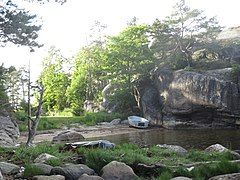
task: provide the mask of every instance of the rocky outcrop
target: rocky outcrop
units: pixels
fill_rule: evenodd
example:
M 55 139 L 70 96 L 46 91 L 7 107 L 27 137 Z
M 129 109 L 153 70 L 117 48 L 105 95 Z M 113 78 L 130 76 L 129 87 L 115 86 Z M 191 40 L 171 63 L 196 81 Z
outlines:
M 235 124 L 237 118 L 240 117 L 240 92 L 239 85 L 231 81 L 230 74 L 231 69 L 216 70 L 209 71 L 202 73 L 188 71 L 182 70 L 174 71 L 167 69 L 155 70 L 151 78 L 141 80 L 136 87 L 137 95 L 137 100 L 142 110 L 144 117 L 148 118 L 151 122 L 156 124 L 161 118 L 167 126 L 171 122 L 176 125 L 178 122 L 186 122 L 192 124 L 205 124 L 209 126 L 218 125 Z M 224 76 L 224 74 L 228 74 L 230 76 Z
M 5 116 L 0 114 L 0 146 L 6 147 L 13 146 L 16 144 L 16 141 L 20 134 L 18 126 L 15 122 L 9 115 L 5 115 Z

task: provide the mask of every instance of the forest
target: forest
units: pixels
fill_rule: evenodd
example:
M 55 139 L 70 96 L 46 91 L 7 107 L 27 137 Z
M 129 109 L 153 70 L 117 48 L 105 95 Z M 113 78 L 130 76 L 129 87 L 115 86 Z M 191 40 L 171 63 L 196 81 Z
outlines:
M 226 41 L 218 39 L 218 35 L 223 29 L 215 17 L 206 17 L 203 11 L 196 9 L 190 9 L 182 0 L 174 6 L 171 14 L 163 20 L 156 19 L 153 24 L 139 24 L 136 17 L 131 20 L 126 28 L 116 35 L 112 36 L 107 36 L 104 32 L 106 26 L 96 21 L 91 30 L 90 42 L 85 46 L 80 48 L 79 52 L 75 57 L 68 59 L 61 55 L 61 51 L 54 47 L 49 50 L 48 56 L 42 60 L 43 68 L 40 76 L 37 82 L 31 82 L 28 66 L 18 69 L 14 67 L 5 68 L 3 63 L 1 67 L 0 80 L 1 106 L 9 106 L 23 118 L 28 110 L 28 87 L 30 84 L 31 94 L 31 104 L 32 114 L 37 110 L 39 94 L 37 86 L 44 87 L 43 104 L 42 115 L 74 115 L 76 116 L 84 114 L 84 104 L 91 102 L 96 109 L 90 111 L 99 111 L 111 109 L 116 112 L 126 113 L 130 114 L 134 112 L 134 107 L 137 105 L 134 96 L 134 87 L 137 81 L 143 77 L 149 76 L 154 69 L 159 68 L 168 67 L 174 70 L 184 69 L 191 71 L 198 71 L 216 68 L 230 67 L 239 68 L 239 64 L 235 62 L 231 61 L 231 53 L 240 46 L 238 41 Z M 35 42 L 36 34 L 40 27 L 34 25 L 30 27 L 25 27 L 26 32 L 31 30 L 31 34 L 26 38 L 19 35 L 9 36 L 16 32 L 8 32 L 7 22 L 5 28 L 0 30 L 6 34 L 0 38 L 2 43 L 10 41 L 16 44 L 26 45 L 32 48 L 42 46 Z M 108 98 L 107 107 L 102 107 L 104 96 L 103 91 L 106 86 L 111 84 L 114 88 Z M 25 17 L 23 24 L 36 17 L 18 13 L 13 18 L 18 19 L 22 16 Z

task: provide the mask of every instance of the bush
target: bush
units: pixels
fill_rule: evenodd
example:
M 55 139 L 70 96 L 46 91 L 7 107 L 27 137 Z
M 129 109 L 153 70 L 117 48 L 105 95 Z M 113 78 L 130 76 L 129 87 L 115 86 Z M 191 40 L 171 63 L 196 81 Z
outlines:
M 25 111 L 21 110 L 20 110 L 16 112 L 15 111 L 15 116 L 18 120 L 23 121 L 27 121 L 28 119 L 28 115 Z

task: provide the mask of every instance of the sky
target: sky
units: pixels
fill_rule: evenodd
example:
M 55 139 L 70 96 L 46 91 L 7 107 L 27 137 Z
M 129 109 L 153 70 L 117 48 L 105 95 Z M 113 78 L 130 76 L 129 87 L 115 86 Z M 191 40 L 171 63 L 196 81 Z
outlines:
M 13 65 L 17 67 L 27 65 L 30 60 L 32 73 L 35 79 L 41 71 L 41 62 L 46 55 L 50 47 L 53 46 L 61 50 L 62 54 L 67 57 L 72 57 L 79 51 L 81 47 L 87 44 L 89 40 L 90 30 L 96 20 L 107 26 L 106 33 L 109 35 L 114 35 L 123 30 L 126 25 L 134 16 L 138 18 L 139 23 L 145 23 L 150 24 L 157 18 L 162 19 L 171 13 L 173 5 L 178 1 L 176 0 L 67 0 L 67 2 L 63 5 L 52 3 L 46 3 L 42 5 L 25 2 L 21 2 L 20 6 L 25 7 L 34 13 L 37 13 L 42 22 L 42 29 L 39 33 L 39 42 L 43 43 L 44 47 L 37 49 L 34 53 L 30 53 L 28 47 L 7 46 L 9 47 L 0 48 L 0 63 L 4 63 L 7 66 Z M 231 27 L 240 26 L 240 12 L 239 14 L 240 0 L 186 0 L 186 4 L 193 8 L 201 9 L 208 17 L 217 16 L 220 24 L 226 27 Z

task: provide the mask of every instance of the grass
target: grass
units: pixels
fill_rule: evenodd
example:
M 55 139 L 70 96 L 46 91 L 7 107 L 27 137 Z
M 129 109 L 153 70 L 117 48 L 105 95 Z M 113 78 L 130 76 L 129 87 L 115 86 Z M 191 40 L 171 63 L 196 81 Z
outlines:
M 207 179 L 212 176 L 229 173 L 234 173 L 239 171 L 240 167 L 238 164 L 235 164 L 228 162 L 234 158 L 228 153 L 205 153 L 202 151 L 192 150 L 186 155 L 180 155 L 174 152 L 154 146 L 147 148 L 141 148 L 134 144 L 122 144 L 113 149 L 87 148 L 82 147 L 72 150 L 64 150 L 63 145 L 59 144 L 52 145 L 52 144 L 43 143 L 35 147 L 25 148 L 27 147 L 20 147 L 15 149 L 11 148 L 0 148 L 1 160 L 11 160 L 14 164 L 24 165 L 26 169 L 26 177 L 30 174 L 40 174 L 41 172 L 35 167 L 29 166 L 41 153 L 47 153 L 56 156 L 58 159 L 52 159 L 46 162 L 48 164 L 54 166 L 61 166 L 67 163 L 79 163 L 75 160 L 80 157 L 84 160 L 80 163 L 83 163 L 95 170 L 96 173 L 101 174 L 101 168 L 114 160 L 125 163 L 133 168 L 134 172 L 143 179 L 148 179 L 148 178 L 165 180 L 178 176 L 184 176 L 196 179 Z M 160 163 L 166 165 L 167 167 L 160 170 L 156 170 L 149 172 L 139 171 L 137 167 L 138 162 L 149 165 Z M 202 162 L 204 161 L 218 161 L 218 163 L 197 166 L 191 171 L 189 171 L 181 165 L 196 162 Z
M 122 119 L 126 118 L 126 116 L 122 114 L 116 113 L 110 113 L 112 114 L 105 112 L 98 112 L 96 113 L 85 113 L 85 114 L 81 116 L 63 117 L 47 116 L 43 116 L 40 121 L 38 126 L 38 130 L 44 130 L 59 129 L 65 126 L 69 126 L 72 124 L 78 123 L 79 124 L 92 125 L 96 125 L 97 123 L 104 122 L 109 122 L 113 120 L 114 119 L 118 118 Z M 19 123 L 19 128 L 21 132 L 27 131 L 27 121 L 25 121 Z

